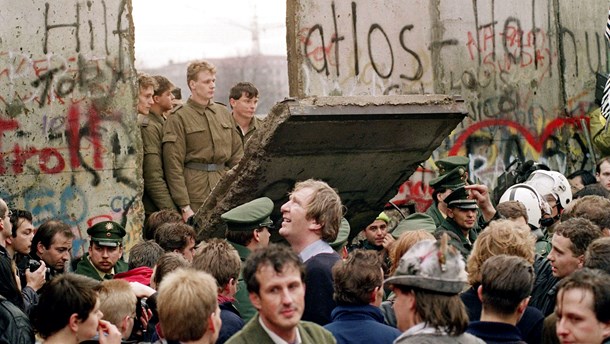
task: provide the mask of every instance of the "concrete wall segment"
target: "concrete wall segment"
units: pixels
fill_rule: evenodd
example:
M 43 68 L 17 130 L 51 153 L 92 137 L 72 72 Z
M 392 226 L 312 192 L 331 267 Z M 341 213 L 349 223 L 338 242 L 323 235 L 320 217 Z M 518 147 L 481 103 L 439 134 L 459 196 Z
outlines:
M 128 232 L 127 242 L 132 243 L 139 236 L 143 212 L 140 200 L 142 191 L 141 168 L 141 142 L 139 128 L 136 123 L 133 54 L 134 34 L 130 0 L 113 0 L 11 1 L 3 0 L 0 9 L 0 149 L 0 196 L 13 207 L 30 210 L 35 218 L 35 227 L 50 217 L 69 223 L 76 235 L 74 255 L 83 254 L 87 227 L 101 220 L 112 220 L 123 224 Z

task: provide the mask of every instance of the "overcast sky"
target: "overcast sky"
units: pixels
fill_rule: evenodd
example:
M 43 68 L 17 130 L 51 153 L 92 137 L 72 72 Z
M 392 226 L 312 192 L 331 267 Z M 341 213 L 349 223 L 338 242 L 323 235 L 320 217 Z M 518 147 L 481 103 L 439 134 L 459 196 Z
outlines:
M 262 1 L 238 0 L 133 0 L 133 17 L 135 28 L 135 46 L 136 68 L 152 68 L 164 65 L 170 61 L 181 62 L 199 58 L 210 58 L 248 55 L 253 49 L 252 31 L 253 27 L 253 19 L 256 14 L 260 35 L 260 52 L 269 55 L 286 55 L 285 22 L 286 0 L 266 0 Z

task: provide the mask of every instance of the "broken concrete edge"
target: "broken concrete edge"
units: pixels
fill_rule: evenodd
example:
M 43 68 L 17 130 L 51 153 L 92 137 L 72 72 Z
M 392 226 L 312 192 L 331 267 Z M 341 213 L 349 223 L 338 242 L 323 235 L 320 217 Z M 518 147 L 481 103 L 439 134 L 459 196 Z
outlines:
M 411 105 L 415 107 L 430 106 L 436 110 L 424 112 L 430 114 L 439 111 L 443 113 L 455 113 L 467 116 L 463 106 L 463 99 L 458 96 L 434 95 L 399 95 L 401 96 L 331 97 L 312 97 L 301 99 L 287 99 L 278 103 L 271 109 L 262 126 L 251 138 L 245 148 L 244 156 L 238 165 L 232 169 L 221 179 L 195 215 L 194 224 L 200 241 L 213 237 L 225 237 L 226 227 L 219 218 L 223 213 L 238 205 L 252 200 L 253 196 L 250 191 L 252 187 L 260 177 L 261 167 L 269 150 L 274 149 L 269 145 L 273 139 L 277 129 L 293 115 L 298 114 L 310 114 L 315 113 L 320 109 L 351 106 L 364 107 L 390 105 Z M 425 161 L 455 127 L 439 126 L 438 131 L 431 137 L 442 138 L 432 141 L 420 162 Z M 408 168 L 403 175 L 397 177 L 396 186 L 405 181 L 414 172 L 415 168 Z M 394 195 L 387 194 L 387 200 L 391 199 Z
M 208 238 L 225 236 L 225 227 L 220 219 L 220 215 L 239 204 L 249 201 L 250 194 L 243 192 L 243 188 L 250 188 L 252 184 L 257 178 L 260 171 L 260 158 L 266 154 L 266 148 L 272 139 L 277 128 L 290 117 L 289 104 L 297 102 L 292 99 L 287 99 L 273 106 L 260 129 L 251 137 L 246 146 L 242 160 L 223 177 L 209 195 L 194 216 L 194 225 L 198 235 L 198 240 L 204 240 Z M 249 163 L 258 159 L 259 163 Z

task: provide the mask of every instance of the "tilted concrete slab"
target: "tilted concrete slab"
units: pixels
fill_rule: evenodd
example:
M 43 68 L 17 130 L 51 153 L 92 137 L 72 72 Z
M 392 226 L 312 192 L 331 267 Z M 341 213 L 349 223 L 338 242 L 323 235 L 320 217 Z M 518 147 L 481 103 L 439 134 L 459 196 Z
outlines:
M 287 195 L 296 182 L 312 178 L 324 180 L 337 189 L 346 208 L 346 218 L 350 221 L 353 236 L 373 219 L 383 208 L 384 204 L 395 195 L 400 184 L 407 180 L 421 162 L 425 161 L 467 114 L 462 98 L 440 95 L 403 95 L 399 96 L 319 97 L 296 100 L 286 100 L 275 105 L 266 119 L 264 127 L 249 140 L 243 160 L 222 179 L 195 216 L 195 222 L 201 239 L 224 235 L 224 227 L 220 222 L 220 214 L 233 207 L 258 197 L 267 196 L 275 202 L 275 209 L 271 219 L 277 220 L 281 218 L 279 208 L 287 199 Z

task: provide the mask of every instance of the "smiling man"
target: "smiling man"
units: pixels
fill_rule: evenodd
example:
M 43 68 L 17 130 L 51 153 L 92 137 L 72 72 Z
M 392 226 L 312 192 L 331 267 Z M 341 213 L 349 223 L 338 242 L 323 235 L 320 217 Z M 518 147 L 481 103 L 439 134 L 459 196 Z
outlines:
M 192 95 L 183 106 L 176 108 L 164 125 L 162 153 L 165 176 L 168 183 L 169 190 L 174 203 L 180 208 L 184 222 L 196 212 L 224 174 L 238 163 L 243 155 L 243 146 L 239 134 L 235 129 L 235 121 L 224 104 L 213 102 L 216 80 L 216 67 L 205 61 L 191 62 L 187 68 L 187 82 Z
M 288 241 L 292 248 L 299 256 L 306 267 L 307 276 L 305 281 L 307 286 L 305 298 L 306 304 L 303 319 L 314 322 L 322 326 L 328 324 L 331 319 L 331 313 L 336 305 L 333 299 L 333 291 L 332 268 L 336 262 L 340 260 L 340 256 L 328 244 L 337 238 L 342 215 L 342 207 L 341 200 L 337 192 L 326 183 L 318 180 L 310 179 L 296 184 L 286 203 L 282 205 L 281 209 L 283 220 L 279 233 Z
M 121 258 L 123 253 L 122 240 L 126 233 L 125 229 L 118 223 L 111 221 L 103 221 L 92 226 L 87 231 L 91 238 L 88 254 L 84 256 L 78 264 L 75 273 L 84 275 L 100 281 L 107 279 L 112 279 L 115 274 L 127 271 L 129 266 Z
M 332 334 L 318 325 L 301 320 L 305 305 L 305 286 L 304 282 L 305 270 L 298 256 L 289 248 L 282 245 L 272 244 L 265 248 L 259 249 L 253 252 L 245 262 L 244 275 L 252 304 L 259 311 L 258 315 L 248 322 L 242 330 L 229 339 L 228 344 L 315 343 L 326 344 L 336 342 Z

